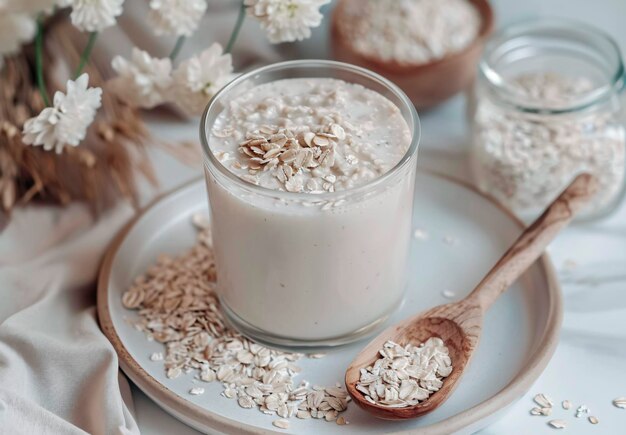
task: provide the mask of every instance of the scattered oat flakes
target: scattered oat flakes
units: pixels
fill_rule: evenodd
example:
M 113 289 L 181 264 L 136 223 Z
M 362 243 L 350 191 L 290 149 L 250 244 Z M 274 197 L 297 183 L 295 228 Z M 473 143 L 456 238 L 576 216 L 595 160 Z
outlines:
M 547 424 L 556 429 L 563 429 L 567 427 L 567 423 L 563 420 L 557 419 L 556 420 L 552 420 L 548 422 L 549 423 Z
M 296 417 L 300 419 L 309 419 L 312 417 L 310 411 L 302 410 L 298 410 L 296 414 Z
M 548 407 L 535 407 L 530 410 L 530 414 L 536 416 L 547 416 L 551 415 L 552 411 L 552 408 Z
M 154 362 L 163 360 L 163 356 L 162 352 L 155 352 L 151 354 L 150 359 L 150 360 Z
M 224 397 L 231 399 L 237 397 L 237 392 L 234 388 L 228 387 L 221 393 Z
M 334 421 L 338 418 L 338 411 L 334 410 L 329 410 L 325 412 L 324 416 L 325 420 L 329 422 Z
M 167 368 L 166 366 L 166 377 L 170 379 L 174 379 L 181 375 L 182 371 L 179 367 L 173 367 Z
M 342 416 L 341 416 L 337 418 L 336 423 L 338 425 L 346 425 L 350 423 Z
M 591 424 L 598 424 L 599 422 L 598 418 L 594 416 L 590 416 L 589 415 L 588 420 Z
M 199 230 L 208 230 L 210 227 L 210 223 L 209 219 L 207 215 L 203 213 L 194 213 L 192 216 L 192 222 L 195 227 Z
M 320 359 L 325 357 L 328 355 L 325 353 L 316 353 L 312 354 L 308 354 L 308 358 L 313 359 Z
M 126 308 L 138 310 L 139 318 L 132 321 L 134 327 L 165 346 L 165 357 L 161 354 L 167 378 L 173 379 L 191 371 L 196 371 L 198 379 L 205 382 L 219 381 L 224 385 L 223 396 L 237 401 L 242 408 L 256 409 L 268 415 L 276 415 L 284 419 L 294 417 L 323 419 L 334 422 L 347 407 L 349 396 L 341 384 L 334 386 L 317 386 L 313 390 L 307 381 L 295 382 L 295 378 L 301 370 L 295 363 L 305 355 L 274 350 L 251 341 L 226 325 L 215 291 L 216 272 L 210 230 L 206 229 L 199 231 L 196 245 L 180 257 L 159 256 L 156 264 L 148 268 L 145 274 L 137 278 L 124 294 L 122 301 Z M 188 391 L 192 395 L 203 394 L 205 390 L 199 386 Z
M 570 409 L 572 405 L 570 401 L 568 400 L 564 400 L 562 403 L 562 408 L 566 410 L 568 410 Z
M 542 412 L 542 408 L 537 407 L 533 407 L 529 412 L 530 414 L 534 416 L 538 416 L 543 415 Z
M 275 420 L 271 423 L 276 427 L 277 427 L 281 429 L 288 429 L 290 424 L 288 420 L 282 418 L 280 419 Z
M 542 393 L 541 393 L 539 394 L 538 394 L 533 398 L 534 402 L 542 408 L 550 408 L 554 405 L 552 401 L 549 397 Z
M 247 395 L 243 395 L 238 399 L 238 403 L 240 407 L 248 409 L 253 408 L 255 408 L 257 405 L 253 398 Z
M 618 408 L 625 409 L 626 409 L 626 397 L 619 397 L 613 400 L 613 405 Z
M 216 372 L 206 366 L 202 366 L 201 369 L 199 377 L 202 381 L 207 382 L 211 382 L 216 381 L 217 377 Z

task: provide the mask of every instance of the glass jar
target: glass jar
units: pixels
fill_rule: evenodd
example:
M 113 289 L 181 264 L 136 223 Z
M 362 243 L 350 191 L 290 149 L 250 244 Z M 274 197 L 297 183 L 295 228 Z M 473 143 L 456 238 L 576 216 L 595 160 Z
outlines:
M 241 332 L 259 341 L 288 346 L 331 346 L 353 341 L 371 332 L 385 321 L 403 299 L 407 276 L 406 270 L 411 236 L 414 184 L 420 128 L 416 111 L 404 93 L 389 81 L 360 67 L 330 61 L 305 60 L 279 63 L 258 69 L 237 78 L 218 93 L 209 104 L 202 119 L 201 132 L 217 269 L 217 291 L 226 316 Z M 407 152 L 390 171 L 362 185 L 332 192 L 310 193 L 275 190 L 253 184 L 237 176 L 222 164 L 212 151 L 212 130 L 218 117 L 232 99 L 256 86 L 288 78 L 334 78 L 361 85 L 387 98 L 399 111 L 411 132 L 411 142 Z
M 474 177 L 480 189 L 494 197 L 523 218 L 531 219 L 541 212 L 579 172 L 589 172 L 599 177 L 600 189 L 592 203 L 581 215 L 582 220 L 604 216 L 614 209 L 624 195 L 626 164 L 625 154 L 626 142 L 623 102 L 620 94 L 624 86 L 624 69 L 619 48 L 612 39 L 600 31 L 581 23 L 552 19 L 541 19 L 510 26 L 497 34 L 487 43 L 479 69 L 479 77 L 469 101 L 469 114 L 472 132 L 472 166 Z

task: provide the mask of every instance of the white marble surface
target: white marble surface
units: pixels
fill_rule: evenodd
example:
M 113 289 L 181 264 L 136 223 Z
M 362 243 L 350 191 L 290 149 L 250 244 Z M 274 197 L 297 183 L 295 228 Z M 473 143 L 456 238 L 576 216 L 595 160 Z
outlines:
M 560 344 L 551 362 L 530 393 L 514 406 L 504 418 L 482 431 L 486 434 L 547 434 L 555 431 L 546 425 L 549 418 L 528 415 L 534 393 L 543 392 L 558 401 L 569 399 L 575 406 L 585 403 L 601 422 L 595 427 L 584 419 L 575 419 L 573 410 L 567 412 L 557 407 L 552 418 L 563 418 L 569 423 L 566 434 L 617 434 L 626 432 L 626 412 L 611 405 L 612 398 L 626 395 L 626 330 L 623 325 L 626 314 L 626 202 L 614 215 L 604 221 L 569 228 L 551 245 L 550 252 L 559 271 L 565 300 L 565 314 Z M 618 41 L 623 51 L 626 47 L 626 0 L 499 0 L 493 1 L 499 26 L 522 19 L 539 16 L 557 16 L 579 19 L 602 28 Z M 423 137 L 419 166 L 444 170 L 456 176 L 467 177 L 466 159 L 468 146 L 464 113 L 464 98 L 460 96 L 435 110 L 421 115 L 423 124 Z M 145 434 L 188 434 L 197 433 L 163 412 L 139 391 L 134 389 L 135 406 L 140 427 Z M 191 169 L 172 160 L 169 156 L 155 152 L 155 163 L 165 183 L 163 189 L 173 187 L 199 174 L 200 168 Z M 152 128 L 161 138 L 175 140 L 186 139 L 197 140 L 197 121 L 182 122 L 153 116 Z M 324 53 L 324 38 L 318 34 L 313 40 L 302 46 L 308 57 L 322 57 Z M 567 262 L 576 265 L 569 271 L 564 266 Z

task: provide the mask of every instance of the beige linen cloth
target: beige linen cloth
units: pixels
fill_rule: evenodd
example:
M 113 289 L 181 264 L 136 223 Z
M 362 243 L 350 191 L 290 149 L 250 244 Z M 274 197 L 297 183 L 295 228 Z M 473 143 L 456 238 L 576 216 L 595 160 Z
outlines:
M 35 207 L 17 211 L 2 235 L 0 246 L 0 434 L 117 434 L 140 433 L 122 397 L 130 399 L 128 385 L 118 373 L 117 357 L 111 345 L 100 331 L 96 319 L 94 281 L 103 251 L 116 231 L 133 214 L 129 206 L 120 206 L 95 222 L 84 207 L 72 206 L 66 209 Z
M 128 204 L 121 204 L 96 221 L 82 205 L 73 205 L 64 209 L 48 206 L 31 206 L 15 211 L 8 224 L 0 234 L 0 435 L 69 434 L 138 434 L 139 430 L 132 415 L 132 399 L 127 381 L 118 371 L 118 360 L 115 351 L 98 327 L 96 315 L 96 288 L 95 281 L 102 256 L 113 237 L 134 212 Z M 134 44 L 156 55 L 167 55 L 173 44 L 173 38 L 154 38 L 145 22 L 146 2 L 125 1 L 125 14 L 121 21 L 122 31 L 118 28 L 107 30 L 99 40 L 100 47 L 122 47 L 120 55 L 128 55 Z M 225 44 L 237 12 L 237 1 L 220 0 L 210 3 L 208 14 L 198 33 L 188 42 L 180 55 L 182 59 L 217 40 Z M 239 67 L 278 59 L 279 55 L 266 41 L 255 23 L 247 22 L 238 41 L 235 58 Z M 170 157 L 159 155 L 157 169 L 163 188 L 172 187 L 172 165 L 176 165 Z M 186 139 L 197 139 L 197 120 L 187 121 Z M 149 189 L 144 196 L 144 202 L 159 192 Z M 188 169 L 186 177 L 199 171 Z

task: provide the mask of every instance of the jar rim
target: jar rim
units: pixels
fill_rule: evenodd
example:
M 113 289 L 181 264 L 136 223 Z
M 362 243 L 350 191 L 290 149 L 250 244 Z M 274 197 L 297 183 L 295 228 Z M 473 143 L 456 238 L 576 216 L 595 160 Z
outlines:
M 355 65 L 329 60 L 303 59 L 275 63 L 260 67 L 243 74 L 234 79 L 216 93 L 207 105 L 201 118 L 200 129 L 200 136 L 201 144 L 205 158 L 204 162 L 205 166 L 207 161 L 230 181 L 240 187 L 259 194 L 285 200 L 322 201 L 331 201 L 359 195 L 381 185 L 411 162 L 412 158 L 417 152 L 421 136 L 421 126 L 419 117 L 413 104 L 406 94 L 396 85 L 382 76 L 367 69 Z M 315 193 L 281 191 L 252 183 L 238 176 L 223 165 L 210 149 L 207 128 L 209 115 L 219 101 L 238 86 L 250 79 L 262 74 L 291 69 L 292 68 L 333 68 L 339 71 L 354 73 L 378 83 L 388 89 L 410 113 L 409 126 L 412 130 L 411 142 L 407 150 L 399 161 L 388 171 L 364 184 L 333 192 Z
M 490 86 L 496 90 L 506 103 L 512 105 L 516 110 L 528 113 L 553 114 L 562 114 L 583 111 L 611 98 L 614 94 L 619 92 L 625 87 L 625 70 L 620 49 L 615 40 L 605 32 L 595 27 L 579 21 L 554 17 L 523 20 L 505 27 L 497 32 L 493 36 L 487 43 L 479 65 L 479 70 L 482 78 L 486 79 Z M 526 36 L 531 32 L 542 30 L 563 30 L 584 36 L 588 36 L 603 44 L 612 57 L 613 69 L 604 83 L 583 94 L 571 103 L 555 108 L 547 108 L 539 104 L 525 103 L 514 101 L 519 95 L 511 91 L 506 79 L 498 72 L 489 57 L 493 53 L 508 42 L 518 38 Z

